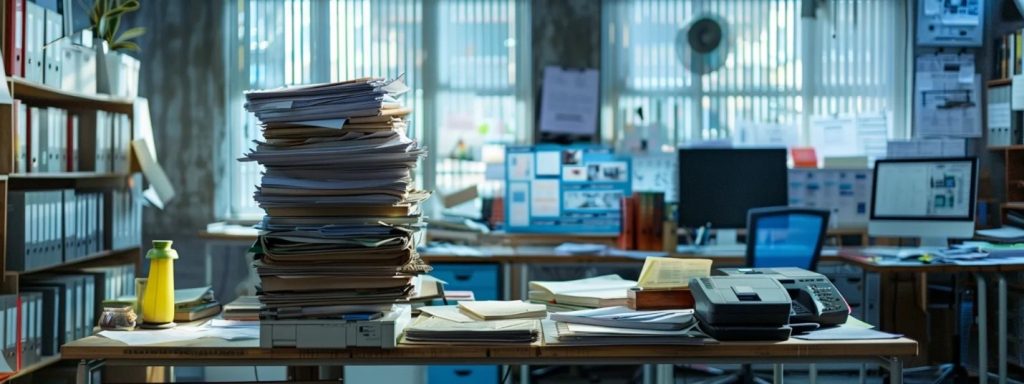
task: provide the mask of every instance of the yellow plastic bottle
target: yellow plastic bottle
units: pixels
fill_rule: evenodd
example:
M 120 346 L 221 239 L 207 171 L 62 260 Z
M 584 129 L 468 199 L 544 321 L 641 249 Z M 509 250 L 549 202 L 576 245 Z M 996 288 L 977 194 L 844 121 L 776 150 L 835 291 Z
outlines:
M 171 248 L 173 242 L 169 240 L 154 240 L 152 249 L 147 252 L 146 258 L 150 260 L 150 269 L 142 300 L 142 319 L 145 326 L 173 325 L 174 309 L 174 277 L 173 260 L 178 258 L 177 252 Z

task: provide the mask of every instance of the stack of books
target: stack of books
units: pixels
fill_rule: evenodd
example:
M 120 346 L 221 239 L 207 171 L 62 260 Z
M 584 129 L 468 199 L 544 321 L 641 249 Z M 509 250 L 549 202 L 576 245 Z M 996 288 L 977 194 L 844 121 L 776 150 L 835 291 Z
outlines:
M 194 321 L 214 316 L 220 313 L 222 308 L 221 304 L 215 299 L 214 292 L 211 286 L 205 286 L 193 288 L 177 289 L 174 291 L 175 307 L 174 322 L 187 322 Z M 137 313 L 141 313 L 141 309 L 137 296 L 133 295 L 123 295 L 111 299 L 107 299 L 102 302 L 102 307 L 118 307 L 131 306 L 136 308 Z
M 222 308 L 221 304 L 214 298 L 214 293 L 211 286 L 175 290 L 175 310 L 174 321 L 179 322 L 184 322 L 193 321 L 210 317 L 219 314 Z
M 259 118 L 264 139 L 240 161 L 256 161 L 266 169 L 253 198 L 267 214 L 257 228 L 263 231 L 252 251 L 260 281 L 261 320 L 311 319 L 344 321 L 348 318 L 377 318 L 420 295 L 420 275 L 430 270 L 415 250 L 423 227 L 419 204 L 431 195 L 414 187 L 413 169 L 427 151 L 406 135 L 409 110 L 397 99 L 409 89 L 398 79 L 365 78 L 335 83 L 247 92 L 245 108 Z

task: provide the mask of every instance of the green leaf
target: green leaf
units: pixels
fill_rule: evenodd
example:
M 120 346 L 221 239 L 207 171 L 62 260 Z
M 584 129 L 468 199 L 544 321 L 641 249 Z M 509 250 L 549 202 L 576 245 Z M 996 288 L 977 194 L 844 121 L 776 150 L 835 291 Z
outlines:
M 128 41 L 120 41 L 115 43 L 111 47 L 111 49 L 117 51 L 128 51 L 139 52 L 141 49 L 136 43 Z
M 143 35 L 147 30 L 143 27 L 134 27 L 124 32 L 118 36 L 115 42 L 125 41 L 136 38 Z
M 120 23 L 121 19 L 120 17 L 116 17 L 108 19 L 110 20 L 108 28 L 104 37 L 108 42 L 113 42 L 119 28 Z

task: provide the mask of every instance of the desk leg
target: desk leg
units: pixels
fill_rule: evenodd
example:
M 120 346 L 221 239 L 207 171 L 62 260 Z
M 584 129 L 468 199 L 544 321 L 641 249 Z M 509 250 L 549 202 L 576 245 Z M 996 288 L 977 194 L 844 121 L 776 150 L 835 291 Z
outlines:
M 649 364 L 642 365 L 642 384 L 655 384 L 655 370 L 653 365 Z
M 660 384 L 674 384 L 675 380 L 674 375 L 674 364 L 659 364 L 655 366 L 656 370 L 656 382 Z
M 987 282 L 984 274 L 976 273 L 977 287 L 977 293 L 976 295 L 978 315 L 978 355 L 979 383 L 987 383 L 988 377 L 988 362 L 987 339 L 988 335 L 987 322 Z
M 901 359 L 897 357 L 894 357 L 889 360 L 890 384 L 903 384 L 903 368 Z
M 1008 315 L 1007 308 L 1007 286 L 1005 276 L 1001 273 L 996 275 L 997 278 L 998 300 L 997 304 L 998 308 L 997 339 L 999 384 L 1007 384 L 1007 319 Z
M 528 285 L 529 281 L 528 272 L 529 266 L 525 263 L 518 263 L 519 268 L 519 300 L 528 300 Z M 521 377 L 519 383 L 522 384 L 530 384 L 529 365 L 521 365 Z
M 509 262 L 502 262 L 500 265 L 502 276 L 502 296 L 503 300 L 513 300 L 512 293 L 512 270 L 515 266 Z
M 204 245 L 205 259 L 204 257 L 205 271 L 205 284 L 210 287 L 213 283 L 212 260 L 212 245 L 210 240 L 206 240 Z
M 784 384 L 784 368 L 783 364 L 773 364 L 773 384 Z
M 104 362 L 101 360 L 80 360 L 76 370 L 76 384 L 92 384 L 93 372 L 103 366 Z

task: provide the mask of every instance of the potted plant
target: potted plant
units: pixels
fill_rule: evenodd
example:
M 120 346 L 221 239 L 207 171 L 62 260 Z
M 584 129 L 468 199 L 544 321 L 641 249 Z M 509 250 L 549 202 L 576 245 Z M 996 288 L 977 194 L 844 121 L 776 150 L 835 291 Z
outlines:
M 136 58 L 123 53 L 127 51 L 138 52 L 141 48 L 132 40 L 144 34 L 146 29 L 137 27 L 118 33 L 122 18 L 125 14 L 137 11 L 140 6 L 139 0 L 95 0 L 90 16 L 97 55 L 97 92 L 124 97 L 137 97 L 140 62 Z

